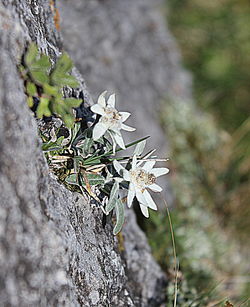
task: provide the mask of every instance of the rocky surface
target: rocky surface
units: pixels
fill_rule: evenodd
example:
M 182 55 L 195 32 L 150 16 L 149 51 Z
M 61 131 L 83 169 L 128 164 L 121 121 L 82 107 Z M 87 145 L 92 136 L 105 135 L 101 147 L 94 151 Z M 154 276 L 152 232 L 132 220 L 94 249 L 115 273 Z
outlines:
M 0 193 L 1 197 L 0 220 L 0 302 L 1 306 L 150 306 L 160 306 L 164 301 L 164 289 L 166 278 L 152 257 L 145 237 L 136 223 L 134 214 L 130 210 L 120 241 L 112 236 L 112 226 L 109 222 L 104 228 L 102 221 L 102 211 L 97 207 L 92 205 L 87 195 L 69 192 L 65 187 L 59 184 L 49 172 L 46 162 L 41 151 L 35 121 L 26 104 L 23 85 L 17 67 L 28 41 L 35 41 L 42 51 L 49 53 L 54 61 L 62 49 L 61 38 L 54 24 L 55 9 L 52 1 L 36 0 L 16 1 L 0 2 L 0 152 Z M 77 93 L 82 93 L 87 103 L 91 103 L 91 97 L 87 91 L 82 77 L 75 69 L 75 73 L 82 83 Z M 98 48 L 99 39 L 92 39 L 91 34 L 81 49 L 89 52 L 91 43 L 93 52 Z M 89 1 L 101 7 L 109 6 L 111 1 Z M 74 25 L 78 22 L 69 15 L 64 13 L 64 19 L 69 18 Z M 89 71 L 82 71 L 85 79 L 92 73 Z M 96 94 L 103 85 L 99 84 L 96 89 Z M 99 64 L 93 59 L 94 66 Z

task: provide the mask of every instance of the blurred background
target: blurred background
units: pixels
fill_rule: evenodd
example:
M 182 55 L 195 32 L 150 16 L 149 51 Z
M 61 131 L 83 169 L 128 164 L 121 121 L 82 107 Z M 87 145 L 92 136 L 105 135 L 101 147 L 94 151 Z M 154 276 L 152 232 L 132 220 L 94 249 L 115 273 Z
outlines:
M 165 185 L 165 196 L 170 208 L 175 238 L 176 250 L 179 264 L 177 306 L 248 306 L 250 293 L 250 184 L 249 180 L 250 158 L 250 2 L 246 0 L 141 0 L 63 0 L 58 3 L 61 16 L 61 29 L 64 39 L 64 45 L 80 70 L 94 99 L 104 90 L 117 93 L 118 109 L 122 111 L 129 110 L 132 114 L 129 124 L 138 127 L 137 136 L 151 135 L 150 144 L 162 156 L 171 157 L 168 165 L 171 170 L 170 174 L 161 185 Z M 163 201 L 159 200 L 160 212 L 151 212 L 149 220 L 142 219 L 138 214 L 138 222 L 147 235 L 155 257 L 168 276 L 170 281 L 167 289 L 168 299 L 167 306 L 173 306 L 174 283 L 175 279 L 173 250 L 169 224 Z
M 250 184 L 249 180 L 250 168 L 250 24 L 250 2 L 246 0 L 168 0 L 166 4 L 166 14 L 168 22 L 181 50 L 183 65 L 192 73 L 194 102 L 188 104 L 182 100 L 167 99 L 162 103 L 163 113 L 161 120 L 169 139 L 171 152 L 172 183 L 177 206 L 171 211 L 176 240 L 176 245 L 181 274 L 179 302 L 183 306 L 230 306 L 229 302 L 238 306 L 250 306 L 250 253 Z M 172 249 L 170 237 L 165 234 L 170 230 L 165 224 L 166 216 L 154 214 L 150 222 L 145 227 L 156 257 L 163 267 L 171 274 Z M 168 290 L 173 294 L 173 287 Z

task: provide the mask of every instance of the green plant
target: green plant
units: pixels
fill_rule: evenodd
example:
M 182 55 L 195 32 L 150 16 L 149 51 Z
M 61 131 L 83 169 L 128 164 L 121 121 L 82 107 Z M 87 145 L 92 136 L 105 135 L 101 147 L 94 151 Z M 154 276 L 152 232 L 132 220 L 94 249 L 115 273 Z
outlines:
M 107 102 L 104 91 L 99 97 L 97 102 L 90 109 L 94 122 L 90 128 L 80 122 L 76 122 L 71 107 L 78 107 L 81 101 L 73 98 L 64 98 L 63 93 L 63 86 L 75 87 L 79 84 L 76 79 L 68 73 L 72 70 L 72 63 L 67 54 L 63 53 L 53 68 L 48 56 L 39 53 L 35 45 L 31 44 L 24 58 L 23 64 L 20 69 L 25 82 L 29 108 L 33 108 L 34 98 L 38 98 L 38 105 L 35 111 L 38 118 L 54 115 L 61 118 L 68 129 L 69 137 L 65 138 L 60 132 L 60 128 L 53 127 L 53 135 L 46 133 L 40 129 L 40 134 L 43 142 L 42 147 L 51 170 L 57 175 L 58 179 L 71 190 L 82 193 L 86 191 L 101 207 L 104 213 L 108 215 L 114 208 L 116 215 L 116 223 L 113 231 L 115 235 L 119 233 L 123 225 L 125 217 L 123 204 L 127 201 L 129 208 L 134 201 L 138 203 L 144 216 L 149 217 L 148 207 L 157 211 L 157 207 L 147 189 L 158 192 L 162 190 L 155 182 L 157 177 L 168 173 L 168 168 L 153 168 L 158 159 L 152 155 L 155 150 L 143 155 L 147 137 L 125 145 L 122 137 L 121 130 L 134 131 L 135 129 L 124 124 L 131 113 L 117 111 L 115 107 L 115 95 L 111 94 Z M 123 156 L 115 157 L 116 153 L 136 145 L 133 156 Z
M 72 107 L 77 107 L 81 104 L 82 100 L 74 98 L 65 98 L 63 95 L 63 87 L 67 86 L 74 88 L 79 86 L 78 82 L 75 77 L 69 74 L 73 66 L 72 62 L 68 55 L 64 53 L 59 57 L 53 68 L 49 56 L 39 53 L 37 46 L 33 43 L 31 43 L 24 57 L 22 65 L 19 68 L 25 81 L 26 93 L 28 97 L 27 101 L 30 108 L 34 107 L 34 98 L 38 98 L 39 102 L 36 112 L 38 118 L 45 116 L 49 117 L 53 114 L 60 116 L 67 127 L 72 127 L 74 124 L 74 117 L 72 111 Z

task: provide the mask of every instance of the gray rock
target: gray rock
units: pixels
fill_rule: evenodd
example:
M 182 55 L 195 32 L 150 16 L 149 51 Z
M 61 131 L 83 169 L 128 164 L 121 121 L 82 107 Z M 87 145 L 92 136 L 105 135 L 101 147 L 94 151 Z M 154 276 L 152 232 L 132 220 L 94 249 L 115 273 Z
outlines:
M 62 49 L 60 36 L 55 28 L 49 1 L 1 1 L 0 6 L 0 152 L 0 199 L 1 203 L 0 214 L 0 306 L 156 306 L 160 306 L 164 301 L 165 276 L 153 258 L 144 235 L 136 224 L 134 213 L 130 210 L 123 232 L 124 244 L 112 235 L 112 224 L 108 223 L 104 228 L 102 221 L 102 211 L 97 207 L 92 205 L 88 196 L 70 192 L 50 174 L 40 146 L 36 123 L 26 104 L 23 82 L 17 69 L 18 64 L 28 41 L 35 41 L 41 50 L 49 54 L 54 61 Z M 75 73 L 82 82 L 81 88 L 88 103 L 91 104 L 91 97 L 87 91 L 82 77 L 76 69 Z

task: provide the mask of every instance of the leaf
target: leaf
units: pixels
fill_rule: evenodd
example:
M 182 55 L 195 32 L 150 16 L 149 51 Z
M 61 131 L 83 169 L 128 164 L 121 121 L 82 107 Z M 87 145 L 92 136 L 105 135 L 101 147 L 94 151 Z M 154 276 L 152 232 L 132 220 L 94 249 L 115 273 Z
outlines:
M 73 65 L 71 58 L 70 58 L 66 52 L 64 52 L 58 59 L 55 66 L 54 73 L 67 73 L 72 69 Z
M 42 118 L 44 116 L 42 115 L 47 116 L 51 116 L 51 112 L 49 108 L 49 99 L 47 98 L 42 97 L 41 96 L 40 101 L 38 105 L 37 112 L 37 116 L 38 118 Z
M 142 141 L 136 145 L 134 152 L 134 155 L 139 156 L 143 153 L 146 143 L 146 140 L 144 140 Z
M 34 59 L 33 62 L 28 65 L 28 68 L 30 72 L 31 76 L 35 82 L 42 85 L 42 84 L 50 82 L 49 81 L 49 77 L 48 75 L 51 64 L 48 56 L 42 54 L 38 60 Z
M 74 126 L 74 118 L 72 114 L 60 114 L 59 112 L 59 115 L 61 115 L 63 121 L 66 127 L 71 128 Z
M 64 136 L 62 136 L 58 138 L 55 143 L 60 146 L 62 143 L 64 139 Z
M 65 86 L 69 86 L 73 88 L 75 88 L 79 86 L 79 83 L 76 79 L 76 78 L 70 75 L 66 75 L 63 73 L 53 73 L 52 77 L 51 78 L 52 82 L 57 86 L 61 87 Z
M 31 108 L 32 108 L 34 103 L 33 100 L 33 99 L 30 95 L 27 99 L 27 103 L 30 109 Z
M 96 174 L 86 174 L 88 181 L 91 187 L 92 186 L 99 185 L 103 185 L 105 182 L 105 178 L 103 176 Z M 82 185 L 86 186 L 86 184 L 83 180 Z
M 74 76 L 68 75 L 71 70 L 73 66 L 72 60 L 70 58 L 67 53 L 63 53 L 60 58 L 59 58 L 53 71 L 51 75 L 51 77 L 52 83 L 60 87 L 67 86 L 74 88 L 79 86 L 79 83 Z
M 79 185 L 77 178 L 78 175 L 76 174 L 70 174 L 65 180 L 68 184 Z
M 41 54 L 40 58 L 37 60 L 33 61 L 33 62 L 29 67 L 30 71 L 42 71 L 46 73 L 48 73 L 49 70 L 51 66 L 51 64 L 48 56 L 44 54 Z
M 37 89 L 34 83 L 28 81 L 26 87 L 27 94 L 31 96 L 36 96 L 37 94 Z
M 33 63 L 38 55 L 38 50 L 37 46 L 33 43 L 31 43 L 30 46 L 29 46 L 24 59 L 25 63 L 27 66 L 28 67 Z
M 119 189 L 119 183 L 116 181 L 115 181 L 112 187 L 110 194 L 109 200 L 106 206 L 106 210 L 107 214 L 115 207 L 115 203 L 117 202 Z
M 77 148 L 81 149 L 84 155 L 87 156 L 90 152 L 91 154 L 91 149 L 94 143 L 93 139 L 91 138 L 86 138 L 83 143 L 83 145 L 82 143 L 79 147 L 78 145 Z M 77 142 L 78 137 L 75 139 Z
M 82 100 L 81 99 L 71 98 L 65 98 L 64 101 L 69 107 L 78 107 L 82 102 Z
M 121 200 L 119 199 L 118 198 L 115 204 L 116 218 L 116 222 L 115 226 L 113 230 L 113 234 L 116 235 L 120 232 L 124 223 L 125 217 L 125 213 L 124 206 Z
M 31 76 L 34 81 L 40 85 L 43 85 L 44 83 L 48 83 L 49 81 L 48 75 L 43 71 L 31 71 Z
M 43 83 L 43 87 L 44 93 L 55 97 L 62 98 L 62 95 L 57 87 L 53 86 L 50 85 L 45 83 L 44 85 Z

